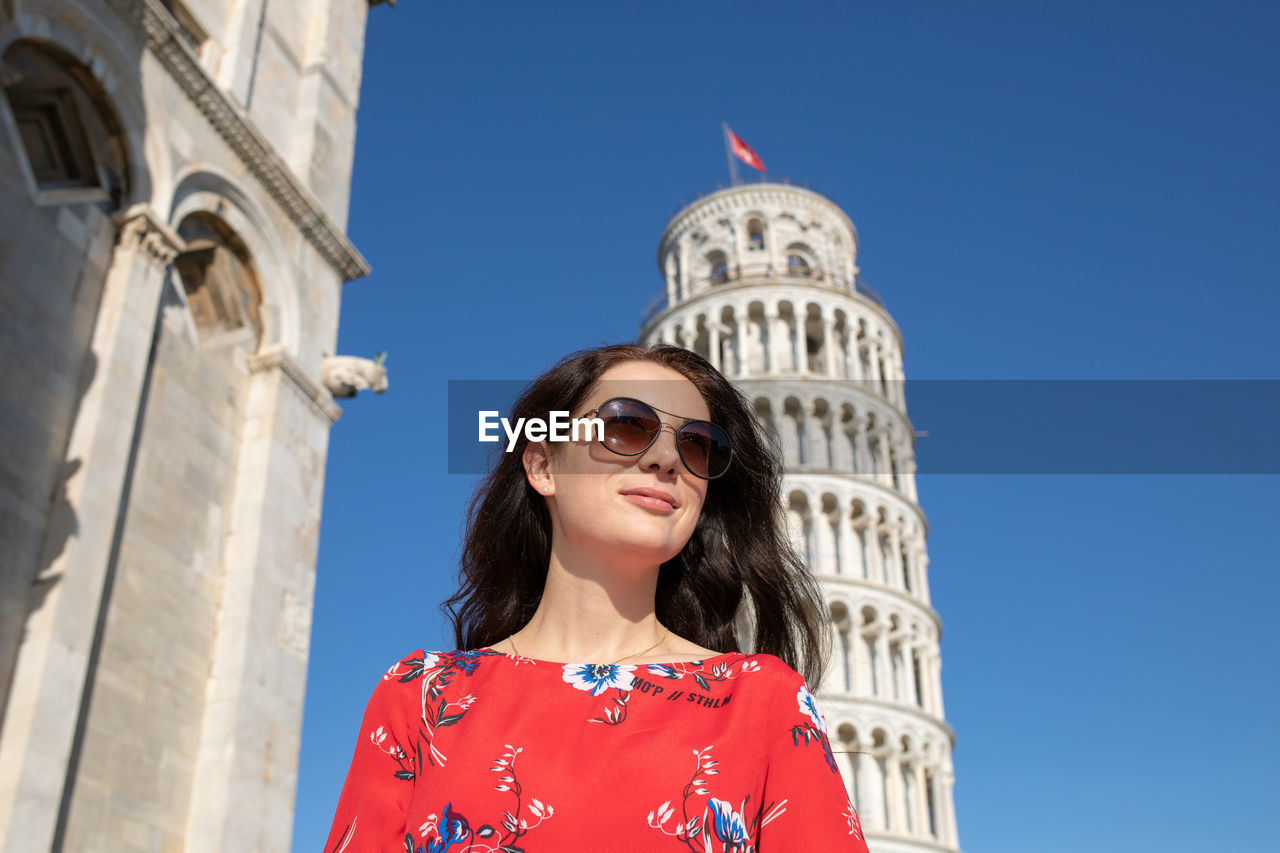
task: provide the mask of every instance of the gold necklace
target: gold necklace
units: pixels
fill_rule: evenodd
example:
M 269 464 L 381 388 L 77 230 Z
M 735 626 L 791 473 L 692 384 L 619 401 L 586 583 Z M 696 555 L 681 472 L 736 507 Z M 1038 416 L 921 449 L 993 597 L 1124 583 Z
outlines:
M 611 662 L 609 665 L 615 665 L 626 659 L 642 655 L 653 650 L 663 643 L 669 634 L 669 629 L 664 627 L 664 633 L 658 642 L 643 650 L 623 657 Z M 512 645 L 514 655 L 520 656 L 513 638 L 508 636 L 507 641 Z

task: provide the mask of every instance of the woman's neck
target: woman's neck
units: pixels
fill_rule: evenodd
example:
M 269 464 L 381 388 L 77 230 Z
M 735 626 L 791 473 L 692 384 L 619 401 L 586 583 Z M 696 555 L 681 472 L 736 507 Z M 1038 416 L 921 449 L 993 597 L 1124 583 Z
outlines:
M 538 659 L 569 662 L 608 662 L 645 652 L 644 658 L 661 652 L 665 629 L 658 621 L 655 611 L 655 596 L 659 566 L 608 566 L 586 559 L 575 559 L 552 551 L 542 598 L 532 618 L 514 637 L 520 654 Z

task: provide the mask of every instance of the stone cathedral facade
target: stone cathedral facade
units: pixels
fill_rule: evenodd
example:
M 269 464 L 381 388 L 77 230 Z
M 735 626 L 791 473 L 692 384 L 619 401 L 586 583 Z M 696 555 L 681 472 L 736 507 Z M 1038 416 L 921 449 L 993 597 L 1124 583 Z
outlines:
M 332 398 L 387 386 L 381 363 L 335 356 L 342 285 L 369 270 L 345 232 L 368 0 L 0 0 L 0 643 L 0 851 L 287 851 L 290 841 L 321 504 L 329 429 L 340 413 Z
M 785 508 L 795 544 L 823 586 L 835 641 L 828 674 L 818 693 L 844 780 L 874 853 L 913 853 L 959 849 L 953 803 L 953 732 L 945 720 L 940 682 L 940 620 L 930 603 L 925 519 L 915 489 L 914 433 L 906 412 L 901 334 L 878 295 L 858 277 L 858 235 L 848 216 L 825 196 L 794 185 L 750 182 L 709 193 L 680 210 L 664 230 L 657 254 L 666 286 L 642 319 L 641 342 L 678 344 L 705 356 L 753 400 L 758 416 L 778 436 L 785 459 Z

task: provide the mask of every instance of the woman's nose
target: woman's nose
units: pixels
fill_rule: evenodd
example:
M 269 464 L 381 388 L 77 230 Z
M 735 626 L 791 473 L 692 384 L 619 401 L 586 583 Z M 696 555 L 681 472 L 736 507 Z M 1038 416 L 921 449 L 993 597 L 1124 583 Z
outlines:
M 661 424 L 659 431 L 653 442 L 646 450 L 639 461 L 640 468 L 644 469 L 656 464 L 659 470 L 675 470 L 680 463 L 676 440 L 676 434 L 677 428 L 668 424 Z M 665 433 L 670 433 L 669 438 Z

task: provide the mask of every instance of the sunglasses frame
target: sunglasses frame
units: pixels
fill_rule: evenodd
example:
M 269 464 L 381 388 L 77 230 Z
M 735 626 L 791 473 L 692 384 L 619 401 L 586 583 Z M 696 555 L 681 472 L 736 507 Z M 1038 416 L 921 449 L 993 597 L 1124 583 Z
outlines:
M 717 479 L 727 473 L 732 463 L 735 453 L 731 438 L 724 428 L 708 420 L 696 419 L 688 419 L 674 430 L 675 445 L 682 464 L 691 475 L 709 481 Z M 680 440 L 680 433 L 691 424 L 705 424 L 719 430 L 724 436 L 729 448 L 729 458 L 723 471 L 714 476 L 700 475 L 692 469 L 685 458 Z M 660 409 L 642 400 L 625 396 L 616 396 L 603 401 L 598 408 L 586 412 L 584 416 L 596 416 L 605 406 L 617 401 L 625 401 L 639 405 L 651 411 L 677 417 L 681 416 Z M 656 418 L 660 424 L 658 429 L 643 448 L 633 453 L 624 453 L 611 447 L 604 441 L 597 442 L 616 455 L 625 456 L 638 456 L 650 449 L 662 432 L 663 423 L 660 418 Z

